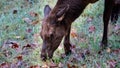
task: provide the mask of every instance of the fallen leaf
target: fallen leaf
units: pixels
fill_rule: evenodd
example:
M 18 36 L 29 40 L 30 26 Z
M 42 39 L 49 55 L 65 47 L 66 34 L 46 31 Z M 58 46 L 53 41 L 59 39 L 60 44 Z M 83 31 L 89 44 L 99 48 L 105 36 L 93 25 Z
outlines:
M 38 65 L 34 65 L 32 66 L 28 67 L 30 68 L 40 68 L 40 66 Z
M 67 56 L 65 54 L 61 54 L 61 58 L 65 58 Z
M 86 64 L 82 64 L 82 67 L 80 68 L 87 68 Z
M 19 59 L 19 61 L 23 60 L 23 59 L 22 55 L 20 55 L 16 57 L 18 61 Z
M 5 56 L 6 57 L 12 56 L 11 55 L 12 53 L 10 51 L 6 50 L 4 50 L 3 53 Z
M 107 62 L 110 66 L 110 68 L 115 68 L 116 64 L 117 64 L 116 60 L 108 60 Z
M 27 45 L 22 47 L 22 51 L 24 48 L 31 48 L 33 47 L 29 44 L 27 44 Z
M 26 31 L 27 33 L 31 33 L 32 31 L 31 27 L 30 29 L 29 27 Z
M 59 68 L 63 68 L 64 66 L 65 65 L 60 62 L 58 65 Z
M 91 33 L 95 32 L 96 29 L 94 25 L 93 25 L 89 27 L 89 33 Z
M 48 64 L 50 63 L 47 62 L 43 62 L 43 64 L 42 68 L 49 68 Z
M 77 32 L 75 29 L 72 29 L 70 35 L 74 38 L 78 37 Z
M 53 62 L 51 62 L 49 66 L 50 68 L 54 68 L 59 66 Z
M 87 20 L 88 24 L 90 22 L 92 22 L 93 18 L 94 17 L 91 17 L 87 18 Z
M 119 36 L 120 34 L 120 24 L 116 24 L 113 29 L 114 29 L 113 32 L 114 33 Z
M 74 64 L 73 66 L 72 64 L 72 68 L 78 68 L 78 66 Z
M 12 45 L 11 48 L 15 49 L 19 48 L 19 45 L 17 43 L 11 42 Z
M 72 57 L 71 59 L 70 57 L 70 62 L 77 62 L 77 60 L 78 62 L 77 57 Z
M 86 41 L 85 38 L 81 38 L 80 41 L 81 42 L 85 42 Z
M 96 63 L 96 64 L 95 68 L 101 68 L 100 63 Z
M 9 68 L 10 66 L 10 64 L 5 62 L 4 61 L 1 65 L 0 63 L 0 68 Z
M 20 36 L 15 36 L 16 39 L 20 39 L 22 37 Z
M 112 50 L 113 53 L 118 54 L 120 53 L 120 49 L 119 49 Z
M 67 68 L 71 68 L 71 66 L 68 62 L 67 64 Z
M 85 51 L 84 49 L 84 54 L 86 55 L 90 55 L 90 50 L 86 49 Z
M 35 42 L 39 42 L 39 40 L 40 34 L 38 33 L 34 34 L 33 33 L 34 40 Z
M 76 48 L 76 45 L 72 45 L 71 48 L 72 50 L 72 48 Z
M 35 24 L 39 23 L 39 20 L 36 20 L 32 22 L 32 25 L 37 25 Z
M 32 20 L 29 18 L 23 18 L 23 22 L 24 21 L 29 24 L 31 24 Z
M 106 52 L 110 53 L 112 51 L 110 50 L 112 49 L 108 48 L 107 47 Z
M 114 28 L 115 31 L 120 30 L 120 25 L 116 24 Z
M 30 11 L 32 12 L 28 13 L 33 17 L 38 17 L 40 15 L 38 13 Z

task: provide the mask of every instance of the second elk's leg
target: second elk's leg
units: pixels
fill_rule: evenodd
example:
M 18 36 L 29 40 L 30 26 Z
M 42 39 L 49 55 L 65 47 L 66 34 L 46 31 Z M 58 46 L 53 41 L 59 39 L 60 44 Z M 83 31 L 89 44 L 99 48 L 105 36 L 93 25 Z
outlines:
M 110 17 L 114 3 L 114 0 L 105 0 L 104 10 L 103 21 L 104 25 L 103 36 L 101 44 L 102 48 L 103 48 L 107 47 L 108 43 L 107 45 L 108 41 L 108 35 L 107 37 L 108 31 L 108 26 Z

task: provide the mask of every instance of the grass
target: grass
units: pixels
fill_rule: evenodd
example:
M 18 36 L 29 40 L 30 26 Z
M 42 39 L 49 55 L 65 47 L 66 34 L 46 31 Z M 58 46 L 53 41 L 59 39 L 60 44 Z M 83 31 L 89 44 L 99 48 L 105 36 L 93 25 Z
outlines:
M 0 3 L 0 28 L 0 64 L 7 63 L 6 65 L 12 64 L 10 65 L 13 66 L 19 66 L 22 68 L 24 68 L 36 65 L 43 66 L 44 66 L 45 63 L 42 62 L 40 58 L 40 53 L 42 41 L 39 35 L 39 34 L 41 27 L 41 21 L 43 17 L 43 9 L 46 4 L 49 4 L 53 8 L 57 0 L 53 1 L 49 0 L 8 0 L 10 1 L 5 0 L 1 0 Z M 105 50 L 99 53 L 98 55 L 99 50 L 100 50 L 99 46 L 99 42 L 100 42 L 102 38 L 103 26 L 102 18 L 103 14 L 103 0 L 100 0 L 100 1 L 94 4 L 95 5 L 91 4 L 84 10 L 84 12 L 72 25 L 72 31 L 73 29 L 76 35 L 77 33 L 77 37 L 72 37 L 72 34 L 71 37 L 71 43 L 75 45 L 76 45 L 74 50 L 73 48 L 73 51 L 76 52 L 71 55 L 67 57 L 64 57 L 64 59 L 61 59 L 61 54 L 64 53 L 64 49 L 62 47 L 62 42 L 59 48 L 55 51 L 53 59 L 54 59 L 54 63 L 64 67 L 65 68 L 74 66 L 80 68 L 84 67 L 91 68 L 99 68 L 97 67 L 105 68 L 109 68 L 111 62 L 112 63 L 117 66 L 115 67 L 118 68 L 120 67 L 120 53 L 115 54 L 117 53 L 115 51 L 120 48 L 119 44 L 120 44 L 119 39 L 120 41 L 120 36 L 115 33 L 117 32 L 112 33 L 114 28 L 109 27 L 109 43 L 108 41 L 109 47 L 110 49 Z M 35 21 L 39 19 L 40 21 L 40 23 L 34 25 L 26 22 L 25 18 L 29 18 L 29 20 Z M 13 48 L 11 47 L 12 45 L 8 43 L 10 42 L 13 42 L 18 43 L 16 44 L 20 46 L 17 48 Z M 40 15 L 38 16 L 40 17 L 34 17 L 30 15 L 30 12 L 34 12 Z M 94 30 L 91 34 L 89 31 L 89 27 L 90 27 L 93 26 L 95 27 L 95 32 Z M 31 44 L 30 48 L 25 45 Z M 22 59 L 20 62 L 20 55 L 22 55 Z M 120 18 L 117 23 L 118 24 L 120 24 Z M 90 54 L 86 54 L 86 51 L 90 52 Z M 15 10 L 17 10 L 17 13 L 14 13 Z M 24 46 L 26 46 L 26 49 L 23 49 Z M 50 62 L 48 61 L 48 63 L 52 63 Z

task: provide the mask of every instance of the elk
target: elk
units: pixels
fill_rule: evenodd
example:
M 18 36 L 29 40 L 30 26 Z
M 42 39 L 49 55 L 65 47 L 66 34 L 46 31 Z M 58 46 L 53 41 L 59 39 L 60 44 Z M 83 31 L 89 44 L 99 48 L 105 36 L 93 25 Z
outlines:
M 46 60 L 48 58 L 52 58 L 55 50 L 57 49 L 62 39 L 64 38 L 64 46 L 65 54 L 67 55 L 71 53 L 70 47 L 71 48 L 70 40 L 70 36 L 71 26 L 72 22 L 76 20 L 76 17 L 77 19 L 89 3 L 94 3 L 99 0 L 58 0 L 54 8 L 52 9 L 48 6 L 50 5 L 46 5 L 44 9 L 44 19 L 42 23 L 42 28 L 40 33 L 41 39 L 42 37 L 43 43 L 41 52 L 41 56 L 42 60 Z M 111 15 L 112 9 L 116 1 L 119 1 L 117 0 L 105 0 L 103 16 L 104 28 L 103 33 L 103 37 L 101 43 L 101 47 L 103 48 L 107 47 L 108 37 L 107 39 L 108 27 L 108 23 Z

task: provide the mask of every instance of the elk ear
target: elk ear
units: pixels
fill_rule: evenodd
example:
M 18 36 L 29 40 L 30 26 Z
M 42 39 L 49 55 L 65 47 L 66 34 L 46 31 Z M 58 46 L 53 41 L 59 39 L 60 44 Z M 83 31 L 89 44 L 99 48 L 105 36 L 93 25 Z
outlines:
M 90 3 L 94 3 L 98 1 L 99 0 L 90 0 Z
M 49 6 L 50 5 L 46 5 L 44 9 L 44 17 L 45 17 L 50 13 L 51 9 Z
M 66 6 L 57 13 L 57 17 L 58 19 L 56 20 L 61 21 L 64 19 L 66 13 L 69 9 L 69 5 Z

